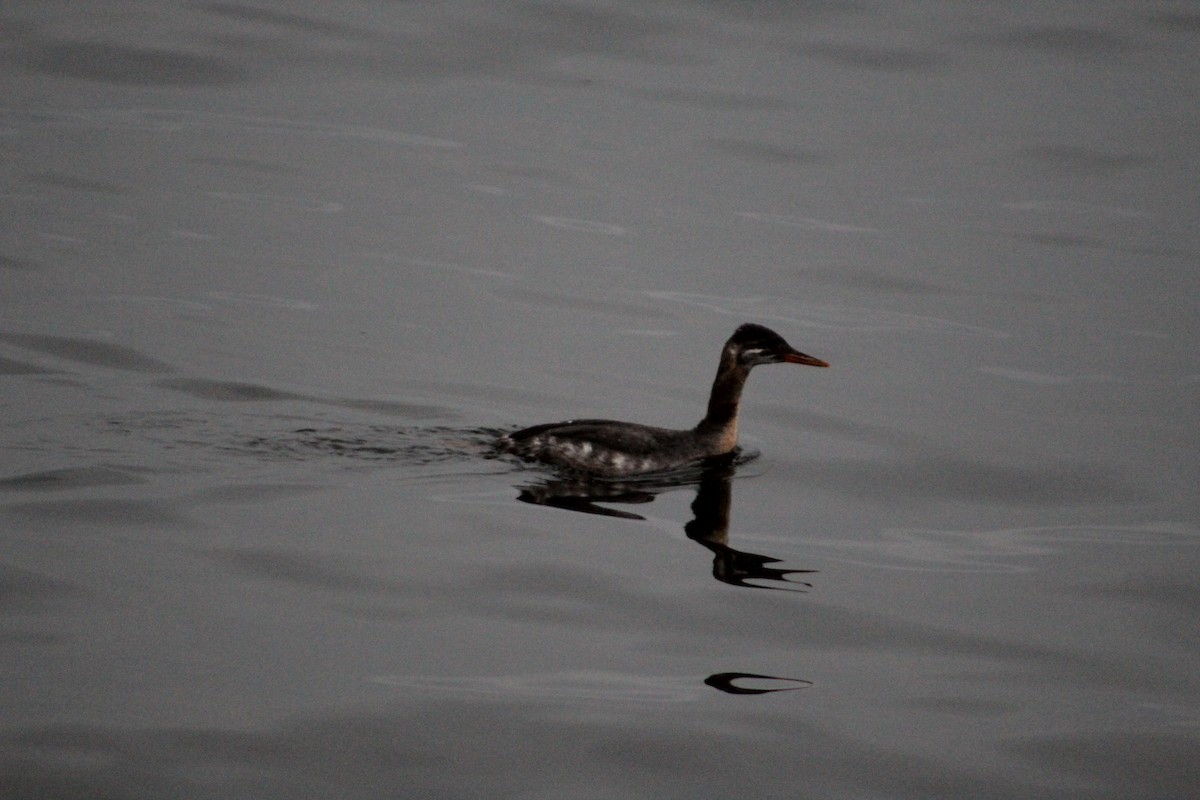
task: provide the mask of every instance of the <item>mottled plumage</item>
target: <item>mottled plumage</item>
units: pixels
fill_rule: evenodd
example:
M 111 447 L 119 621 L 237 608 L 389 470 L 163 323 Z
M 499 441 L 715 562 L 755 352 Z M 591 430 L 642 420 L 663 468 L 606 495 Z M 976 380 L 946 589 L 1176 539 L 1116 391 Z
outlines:
M 737 447 L 739 401 L 745 381 L 754 366 L 772 363 L 791 363 L 825 367 L 828 363 L 796 351 L 779 335 L 761 325 L 745 324 L 737 329 L 724 346 L 705 417 L 693 429 L 677 430 L 602 419 L 576 420 L 538 425 L 501 436 L 497 443 L 499 449 L 527 460 L 538 461 L 601 477 L 620 477 L 671 469 L 702 460 L 732 453 Z

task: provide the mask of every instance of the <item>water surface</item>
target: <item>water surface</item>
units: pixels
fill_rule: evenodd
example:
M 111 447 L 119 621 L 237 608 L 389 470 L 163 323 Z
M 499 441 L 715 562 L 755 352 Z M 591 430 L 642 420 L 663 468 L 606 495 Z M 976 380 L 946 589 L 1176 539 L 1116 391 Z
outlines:
M 113 4 L 85 20 L 64 2 L 6 5 L 0 119 L 6 234 L 0 242 L 0 637 L 0 768 L 6 796 L 243 797 L 1185 797 L 1197 792 L 1200 545 L 1197 328 L 1196 13 L 1187 6 L 1122 2 L 995 6 L 862 4 L 289 4 Z M 678 427 L 700 418 L 721 343 L 741 321 L 765 323 L 832 370 L 757 369 L 746 390 L 741 464 L 675 481 L 595 490 L 491 455 L 486 443 L 499 429 L 571 417 L 615 417 Z

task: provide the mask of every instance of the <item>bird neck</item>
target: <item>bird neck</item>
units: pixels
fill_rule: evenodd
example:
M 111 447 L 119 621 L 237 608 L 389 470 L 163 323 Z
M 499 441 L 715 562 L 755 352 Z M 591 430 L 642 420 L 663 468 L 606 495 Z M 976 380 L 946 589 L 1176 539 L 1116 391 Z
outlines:
M 697 427 L 697 431 L 715 436 L 719 443 L 719 452 L 728 452 L 736 448 L 738 433 L 738 416 L 740 399 L 744 385 L 749 373 L 748 369 L 739 365 L 734 355 L 728 351 L 724 351 L 712 388 L 705 417 Z

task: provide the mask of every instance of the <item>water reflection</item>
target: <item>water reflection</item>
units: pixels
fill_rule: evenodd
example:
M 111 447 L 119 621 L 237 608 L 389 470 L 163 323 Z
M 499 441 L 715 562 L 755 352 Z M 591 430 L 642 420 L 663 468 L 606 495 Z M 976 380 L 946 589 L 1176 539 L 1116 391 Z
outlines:
M 696 497 L 692 504 L 693 519 L 684 525 L 684 530 L 689 537 L 714 553 L 713 577 L 727 584 L 749 588 L 800 591 L 812 587 L 810 583 L 791 580 L 791 576 L 815 572 L 815 570 L 783 569 L 767 565 L 780 563 L 781 559 L 734 549 L 728 545 L 730 513 L 732 502 L 732 466 L 710 468 L 701 476 Z M 749 581 L 765 581 L 792 586 L 764 585 Z
M 699 473 L 685 473 L 664 478 L 622 482 L 584 479 L 549 479 L 521 487 L 517 500 L 566 510 L 632 520 L 646 520 L 643 516 L 631 511 L 609 507 L 600 503 L 634 505 L 651 503 L 660 493 L 691 484 L 697 485 L 696 497 L 690 506 L 694 517 L 683 526 L 687 536 L 713 553 L 713 578 L 726 584 L 752 589 L 772 589 L 801 592 L 812 587 L 811 583 L 795 580 L 793 576 L 811 573 L 816 570 L 786 569 L 770 565 L 782 563 L 780 558 L 738 550 L 729 545 L 729 530 L 735 463 L 727 461 L 706 465 Z
M 644 521 L 645 517 L 635 513 L 598 505 L 598 501 L 614 503 L 637 504 L 652 502 L 662 488 L 654 490 L 629 484 L 615 483 L 590 483 L 586 481 L 560 480 L 553 479 L 533 485 L 522 487 L 517 499 L 522 502 L 573 511 L 632 520 Z
M 613 508 L 600 503 L 634 505 L 652 503 L 660 492 L 696 484 L 696 495 L 691 505 L 693 518 L 683 525 L 687 536 L 713 553 L 712 575 L 717 581 L 737 587 L 803 592 L 812 587 L 811 583 L 795 580 L 793 576 L 812 573 L 816 570 L 786 569 L 774 566 L 782 559 L 735 549 L 728 544 L 732 499 L 732 484 L 737 460 L 725 459 L 707 464 L 698 472 L 685 472 L 666 477 L 624 482 L 600 480 L 551 478 L 521 488 L 517 499 L 523 502 L 566 510 L 639 521 L 646 518 L 631 511 Z M 704 684 L 725 693 L 735 695 L 759 695 L 805 688 L 813 685 L 811 681 L 747 672 L 719 672 L 706 677 Z M 747 686 L 742 681 L 755 682 Z
M 795 690 L 809 687 L 813 685 L 811 681 L 740 672 L 725 672 L 712 675 L 705 679 L 704 684 L 730 694 L 743 695 L 756 695 Z M 765 687 L 744 686 L 734 682 L 739 680 L 760 680 L 774 682 L 785 682 L 796 685 Z

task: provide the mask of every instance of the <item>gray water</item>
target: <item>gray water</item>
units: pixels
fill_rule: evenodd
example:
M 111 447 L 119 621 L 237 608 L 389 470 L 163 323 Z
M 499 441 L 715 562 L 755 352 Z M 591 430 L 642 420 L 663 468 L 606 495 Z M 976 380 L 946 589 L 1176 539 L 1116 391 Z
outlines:
M 7 3 L 0 11 L 0 166 L 4 173 L 0 279 L 0 668 L 0 792 L 7 798 L 521 797 L 526 798 L 1184 798 L 1200 788 L 1198 393 L 1200 14 L 1193 3 L 321 3 Z M 743 412 L 743 458 L 734 471 L 588 498 L 545 472 L 489 457 L 488 437 L 514 426 L 590 415 L 685 427 L 701 416 L 721 343 L 744 320 L 768 325 L 833 368 L 761 367 L 749 380 Z

